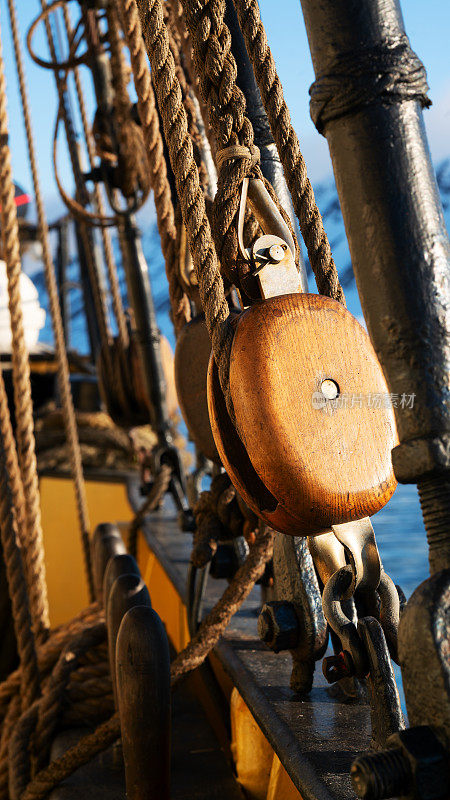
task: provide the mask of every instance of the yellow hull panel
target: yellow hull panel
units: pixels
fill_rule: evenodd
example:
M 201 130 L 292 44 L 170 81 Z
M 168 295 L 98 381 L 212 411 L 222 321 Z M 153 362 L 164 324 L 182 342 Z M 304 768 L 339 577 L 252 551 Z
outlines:
M 45 476 L 40 479 L 41 508 L 51 626 L 55 627 L 69 620 L 89 603 L 85 574 L 73 483 L 71 479 Z M 126 487 L 124 483 L 86 480 L 87 499 L 92 532 L 98 524 L 105 522 L 126 522 L 132 519 L 133 513 L 127 499 Z

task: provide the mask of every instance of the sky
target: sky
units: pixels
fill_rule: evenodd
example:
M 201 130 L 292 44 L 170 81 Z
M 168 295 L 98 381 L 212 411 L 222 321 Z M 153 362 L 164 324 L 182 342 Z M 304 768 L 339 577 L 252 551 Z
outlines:
M 295 128 L 297 132 L 313 185 L 327 180 L 332 173 L 326 140 L 317 133 L 309 116 L 309 89 L 314 77 L 299 0 L 260 0 L 261 11 Z M 401 0 L 406 29 L 412 46 L 426 65 L 433 107 L 424 113 L 432 156 L 435 163 L 450 155 L 450 61 L 449 56 L 450 0 Z M 56 94 L 51 73 L 36 66 L 26 53 L 25 59 L 42 184 L 50 219 L 54 215 L 59 205 L 51 158 L 51 144 L 56 113 Z M 15 179 L 29 190 L 31 186 L 11 44 L 6 0 L 0 0 L 0 20 L 8 90 L 8 100 L 13 161 Z M 32 20 L 40 10 L 40 0 L 18 0 L 20 29 L 23 41 Z M 60 171 L 66 187 L 71 191 L 71 176 L 63 144 L 60 153 Z M 34 47 L 44 58 L 48 57 L 43 37 L 37 33 Z M 85 68 L 85 86 L 90 90 L 90 76 Z M 76 3 L 71 3 L 73 17 L 77 14 Z

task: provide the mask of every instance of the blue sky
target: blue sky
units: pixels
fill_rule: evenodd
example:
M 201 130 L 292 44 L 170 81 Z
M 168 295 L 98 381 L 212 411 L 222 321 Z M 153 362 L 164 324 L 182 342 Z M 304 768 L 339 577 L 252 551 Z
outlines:
M 313 183 L 319 183 L 332 173 L 326 142 L 315 130 L 309 116 L 308 103 L 308 89 L 314 78 L 299 0 L 260 0 L 261 10 L 295 127 L 297 131 Z M 412 46 L 425 63 L 427 69 L 433 106 L 425 115 L 432 154 L 436 163 L 450 154 L 450 80 L 449 57 L 450 3 L 445 0 L 401 0 L 406 27 Z M 42 182 L 50 216 L 54 213 L 57 192 L 51 162 L 51 140 L 56 112 L 56 101 L 52 75 L 38 67 L 26 55 L 26 63 Z M 11 136 L 15 178 L 29 189 L 30 181 L 11 47 L 6 0 L 0 0 L 0 18 L 7 77 Z M 32 18 L 37 14 L 40 8 L 40 0 L 19 0 L 19 19 L 23 41 Z M 69 191 L 71 187 L 69 170 L 63 146 L 61 148 L 61 172 Z M 43 38 L 37 35 L 35 48 L 42 54 L 47 55 Z M 85 86 L 91 82 L 85 69 Z M 72 3 L 74 16 L 78 4 Z

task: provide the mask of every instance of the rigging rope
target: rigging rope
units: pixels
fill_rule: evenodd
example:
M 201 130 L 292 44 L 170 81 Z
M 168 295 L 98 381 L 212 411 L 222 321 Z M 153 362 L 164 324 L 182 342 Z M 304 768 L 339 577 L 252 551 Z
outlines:
M 68 148 L 75 182 L 77 201 L 73 201 L 82 208 L 89 202 L 89 198 L 79 164 L 75 133 L 67 100 L 68 87 L 67 82 L 67 75 L 62 76 L 60 71 L 56 69 L 54 73 L 58 92 L 59 102 L 54 138 L 54 160 L 55 176 L 57 171 L 55 150 L 57 142 L 57 136 L 60 122 L 63 121 L 65 129 Z M 94 254 L 89 232 L 86 222 L 81 220 L 78 229 L 82 241 L 85 260 L 88 270 L 101 341 L 109 341 L 109 324 L 106 298 L 101 274 Z M 45 16 L 45 25 L 47 40 L 52 58 L 56 60 L 56 51 L 50 20 Z M 48 9 L 44 0 L 41 0 L 41 5 L 44 11 Z M 112 366 L 108 364 L 109 370 Z M 60 185 L 57 178 L 58 187 Z
M 18 221 L 15 200 L 15 191 L 12 175 L 6 99 L 6 85 L 2 60 L 0 82 L 0 190 L 2 243 L 7 268 L 9 305 L 11 320 L 14 397 L 16 418 L 16 429 L 20 475 L 13 477 L 13 494 L 18 503 L 16 507 L 19 520 L 22 526 L 20 531 L 24 546 L 25 566 L 30 597 L 30 608 L 35 636 L 44 636 L 49 624 L 39 490 L 35 449 L 33 413 L 28 352 L 25 341 L 20 285 L 21 270 Z M 22 498 L 25 502 L 25 518 L 22 520 Z M 22 493 L 17 485 L 20 479 L 23 487 Z
M 229 351 L 232 339 L 229 311 L 215 247 L 225 262 L 237 244 L 234 223 L 242 178 L 250 175 L 261 176 L 250 123 L 245 114 L 245 99 L 236 85 L 236 67 L 230 46 L 230 34 L 223 20 L 224 0 L 210 0 L 208 4 L 186 0 L 186 13 L 197 67 L 218 141 L 219 198 L 216 204 L 214 224 L 216 248 L 212 240 L 199 174 L 202 167 L 193 148 L 195 114 L 189 120 L 188 87 L 184 79 L 177 38 L 161 0 L 119 0 L 120 13 L 130 51 L 144 136 L 149 157 L 155 191 L 158 219 L 169 281 L 175 282 L 176 236 L 174 217 L 156 105 L 142 41 L 141 20 L 146 48 L 151 62 L 155 89 L 184 220 L 223 391 L 232 415 L 228 381 Z M 22 670 L 15 672 L 0 688 L 0 708 L 5 708 L 0 745 L 0 800 L 6 799 L 8 787 L 5 779 L 10 739 L 10 764 L 9 786 L 12 800 L 41 800 L 53 788 L 121 735 L 117 713 L 46 768 L 51 733 L 55 731 L 67 697 L 77 697 L 77 703 L 94 701 L 93 719 L 108 709 L 108 700 L 100 704 L 102 678 L 105 674 L 103 653 L 94 654 L 105 637 L 105 625 L 95 604 L 66 627 L 55 632 L 35 652 L 43 695 L 39 698 L 36 687 L 23 709 L 17 699 L 26 692 Z M 246 560 L 187 647 L 176 657 L 171 670 L 172 685 L 203 661 L 219 639 L 230 620 L 262 574 L 272 554 L 273 532 L 261 523 Z M 50 292 L 56 285 L 46 236 L 47 232 L 38 182 L 27 100 L 19 50 L 18 66 L 30 154 Z M 12 490 L 6 480 L 0 508 L 0 523 L 4 547 L 17 543 L 11 558 L 20 556 Z M 149 501 L 154 506 L 163 484 L 170 476 L 167 469 Z M 0 451 L 8 437 L 3 417 L 0 421 Z M 111 53 L 118 69 L 118 28 Z M 188 302 L 179 285 L 171 290 L 176 298 Z M 174 234 L 165 240 L 161 231 L 164 226 Z M 3 464 L 14 461 L 14 453 L 6 454 Z M 13 0 L 8 0 L 11 16 L 15 15 Z M 10 20 L 17 40 L 17 22 Z M 239 275 L 231 270 L 230 279 L 239 280 Z M 3 409 L 0 380 L 0 415 Z M 314 216 L 314 231 L 318 233 L 318 222 Z M 81 664 L 80 656 L 86 656 L 88 664 Z M 115 26 L 113 10 L 108 16 Z M 316 249 L 325 247 L 321 239 Z M 65 359 L 67 384 L 69 375 Z
M 38 217 L 39 231 L 43 249 L 43 257 L 56 351 L 57 355 L 59 384 L 67 434 L 71 455 L 71 464 L 75 489 L 77 510 L 80 526 L 85 567 L 90 598 L 94 598 L 94 591 L 89 544 L 89 522 L 87 502 L 75 416 L 71 391 L 69 367 L 67 358 L 57 285 L 50 247 L 48 229 L 40 186 L 27 91 L 14 0 L 8 0 L 8 4 L 23 114 Z M 43 559 L 43 545 L 35 558 Z M 35 591 L 39 594 L 40 589 L 38 585 Z
M 282 86 L 277 73 L 275 63 L 267 41 L 266 35 L 256 0 L 233 0 L 238 16 L 239 21 L 264 106 L 285 173 L 286 179 L 300 227 L 307 249 L 310 262 L 316 281 L 319 293 L 332 297 L 345 305 L 345 299 L 322 220 L 307 173 L 306 165 L 300 149 L 298 138 L 293 128 L 288 108 L 284 99 Z
M 127 31 L 133 31 L 141 20 L 142 32 L 152 70 L 158 103 L 161 113 L 164 132 L 174 173 L 185 227 L 198 280 L 200 295 L 221 384 L 231 414 L 232 404 L 229 388 L 229 354 L 233 335 L 229 322 L 229 310 L 205 206 L 205 200 L 200 186 L 197 166 L 194 159 L 192 143 L 188 134 L 186 115 L 182 101 L 182 94 L 176 74 L 174 61 L 170 50 L 168 33 L 164 21 L 163 8 L 160 0 L 151 0 L 147 3 L 142 0 L 136 5 L 135 0 L 121 0 Z
M 113 308 L 118 329 L 118 334 L 122 347 L 127 347 L 129 340 L 126 321 L 117 276 L 117 266 L 115 262 L 111 239 L 108 231 L 102 225 L 101 230 L 102 243 L 110 288 Z M 76 92 L 86 147 L 91 169 L 95 167 L 95 148 L 88 120 L 80 72 L 77 66 L 73 72 Z M 106 212 L 99 184 L 94 183 L 94 198 L 97 212 L 100 216 L 105 217 Z M 62 10 L 65 29 L 68 41 L 70 41 L 73 35 L 69 9 L 65 3 Z
M 122 26 L 124 31 L 130 55 L 131 64 L 138 101 L 138 109 L 147 150 L 159 232 L 169 288 L 169 295 L 175 329 L 178 333 L 190 318 L 190 307 L 188 299 L 179 282 L 176 261 L 177 257 L 175 217 L 168 178 L 158 114 L 137 9 L 130 3 L 119 3 Z

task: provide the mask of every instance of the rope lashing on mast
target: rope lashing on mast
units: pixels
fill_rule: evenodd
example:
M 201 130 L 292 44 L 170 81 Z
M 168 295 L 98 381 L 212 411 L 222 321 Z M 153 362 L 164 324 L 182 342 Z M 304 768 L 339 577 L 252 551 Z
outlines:
M 276 65 L 269 47 L 265 31 L 256 0 L 233 0 L 238 15 L 239 21 L 264 106 L 283 167 L 302 235 L 306 245 L 310 262 L 316 281 L 319 293 L 334 298 L 345 305 L 345 299 L 322 220 L 307 173 L 306 165 L 300 149 L 298 138 L 293 128 L 288 108 L 284 99 L 282 86 L 276 70 Z
M 90 597 L 93 598 L 94 594 L 88 532 L 90 527 L 86 494 L 75 416 L 71 391 L 69 367 L 67 358 L 58 292 L 49 239 L 48 229 L 40 185 L 26 84 L 14 0 L 8 0 L 8 4 L 23 113 L 29 157 L 32 175 L 39 227 L 40 237 L 42 244 L 44 265 L 58 365 L 58 378 L 68 442 L 70 447 L 72 472 L 74 481 L 77 510 L 79 521 L 86 574 Z M 43 560 L 43 543 L 38 556 Z
M 427 97 L 428 87 L 425 67 L 411 48 L 406 34 L 389 43 L 384 41 L 364 50 L 355 50 L 342 54 L 329 65 L 326 75 L 322 75 L 310 86 L 310 115 L 317 129 L 322 134 L 328 121 L 339 118 L 358 109 L 371 104 L 380 97 L 387 102 L 393 101 L 397 102 L 399 97 L 419 101 L 423 108 L 428 108 L 433 102 Z

